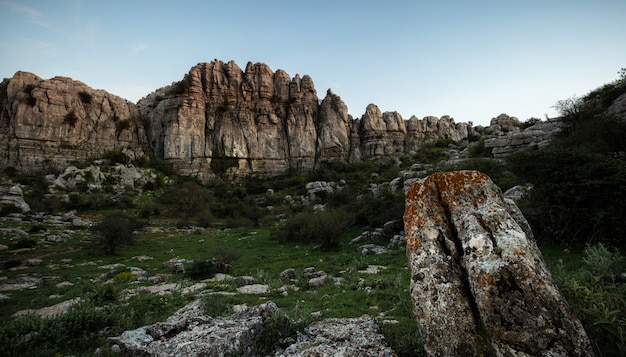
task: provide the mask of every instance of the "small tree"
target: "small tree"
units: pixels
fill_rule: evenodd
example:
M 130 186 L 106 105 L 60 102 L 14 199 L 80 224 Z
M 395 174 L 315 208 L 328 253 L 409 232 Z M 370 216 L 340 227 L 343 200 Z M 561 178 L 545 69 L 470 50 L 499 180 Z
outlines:
M 131 244 L 133 243 L 133 235 L 130 221 L 126 215 L 122 213 L 114 213 L 104 217 L 100 222 L 93 227 L 93 231 L 98 235 L 98 242 L 102 247 L 107 255 L 113 255 L 120 246 Z
M 209 206 L 210 194 L 208 190 L 193 181 L 187 181 L 179 185 L 172 186 L 161 196 L 161 203 L 171 206 L 175 210 L 174 212 L 180 219 L 179 226 L 188 226 L 190 218 L 195 217 L 203 217 L 204 222 L 207 220 L 206 216 L 209 212 Z

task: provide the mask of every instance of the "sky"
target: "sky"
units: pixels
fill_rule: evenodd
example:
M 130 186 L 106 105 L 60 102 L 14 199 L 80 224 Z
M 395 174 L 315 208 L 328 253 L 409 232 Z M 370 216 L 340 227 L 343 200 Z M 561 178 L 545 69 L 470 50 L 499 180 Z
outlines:
M 556 102 L 579 96 L 619 78 L 618 71 L 626 66 L 626 0 L 472 0 L 425 1 L 419 0 L 329 0 L 254 0 L 163 1 L 159 0 L 0 0 L 0 78 L 11 78 L 16 71 L 29 71 L 45 79 L 64 75 L 135 102 L 158 88 L 180 80 L 196 64 L 216 59 L 226 62 L 234 60 L 243 71 L 248 62 L 267 64 L 274 72 L 280 68 L 292 76 L 310 75 L 321 100 L 329 89 L 342 98 L 353 118 L 361 118 L 370 102 L 384 111 L 397 111 L 403 118 L 450 115 L 457 122 L 471 122 L 475 125 L 488 125 L 491 119 L 502 113 L 521 119 L 554 117 Z

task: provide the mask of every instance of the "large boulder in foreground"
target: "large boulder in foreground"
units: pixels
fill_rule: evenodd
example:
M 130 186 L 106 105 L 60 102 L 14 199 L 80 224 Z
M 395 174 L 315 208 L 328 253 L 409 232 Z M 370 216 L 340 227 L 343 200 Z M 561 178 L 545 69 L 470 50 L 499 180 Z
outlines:
M 580 321 L 573 315 L 552 279 L 525 219 L 513 202 L 504 199 L 500 189 L 485 174 L 475 171 L 436 173 L 412 185 L 406 195 L 406 209 L 404 217 L 408 261 L 411 271 L 411 294 L 418 323 L 428 356 L 470 356 L 485 355 L 508 356 L 593 356 L 590 343 Z

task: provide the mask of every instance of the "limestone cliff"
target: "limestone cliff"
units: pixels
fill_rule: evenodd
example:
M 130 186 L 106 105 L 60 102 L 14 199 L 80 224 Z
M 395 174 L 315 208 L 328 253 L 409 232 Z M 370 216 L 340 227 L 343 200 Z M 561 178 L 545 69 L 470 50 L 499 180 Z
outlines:
M 1 168 L 12 167 L 24 172 L 45 171 L 67 165 L 70 161 L 99 156 L 109 150 L 120 150 L 132 157 L 144 155 L 142 144 L 145 140 L 145 133 L 139 119 L 139 114 L 135 105 L 102 90 L 94 90 L 83 83 L 64 77 L 55 77 L 45 81 L 32 73 L 18 72 L 10 79 L 5 79 L 0 85 L 0 164 Z
M 322 161 L 352 162 L 416 149 L 425 144 L 445 138 L 460 141 L 476 134 L 471 123 L 455 123 L 451 117 L 427 117 L 421 120 L 415 117 L 405 120 L 396 112 L 382 112 L 372 103 L 360 119 L 351 118 L 346 105 L 339 96 L 328 90 L 324 98 L 319 99 L 312 79 L 308 75 L 291 77 L 283 70 L 272 71 L 268 65 L 260 63 L 248 63 L 244 71 L 234 63 L 215 60 L 209 63 L 200 63 L 190 69 L 181 81 L 156 90 L 135 104 L 101 90 L 94 90 L 83 83 L 62 76 L 44 80 L 31 73 L 20 72 L 0 83 L 0 167 L 12 167 L 24 172 L 44 171 L 62 168 L 72 161 L 101 156 L 109 150 L 120 150 L 132 157 L 146 155 L 172 164 L 179 172 L 196 176 L 204 180 L 220 175 L 239 176 L 250 174 L 269 175 L 282 174 L 290 168 L 301 170 L 315 168 Z
M 272 71 L 266 64 L 249 62 L 243 72 L 233 61 L 226 63 L 216 60 L 210 63 L 201 63 L 192 68 L 182 81 L 160 89 L 139 101 L 139 110 L 149 123 L 148 134 L 152 151 L 156 157 L 170 162 L 181 172 L 207 178 L 221 173 L 234 176 L 249 174 L 273 175 L 285 172 L 288 168 L 312 169 L 321 161 L 339 161 L 352 162 L 415 149 L 427 142 L 433 142 L 441 138 L 449 138 L 456 141 L 466 139 L 473 131 L 471 124 L 455 124 L 453 119 L 430 117 L 424 121 L 413 118 L 407 122 L 396 112 L 382 112 L 373 104 L 369 105 L 361 119 L 353 119 L 341 98 L 329 90 L 320 102 L 311 77 L 306 75 L 291 77 L 282 70 Z

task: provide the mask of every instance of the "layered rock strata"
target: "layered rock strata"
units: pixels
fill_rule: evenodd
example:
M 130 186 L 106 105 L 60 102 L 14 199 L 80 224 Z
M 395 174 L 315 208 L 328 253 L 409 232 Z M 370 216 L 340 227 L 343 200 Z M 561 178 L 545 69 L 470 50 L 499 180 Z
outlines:
M 22 172 L 46 171 L 66 166 L 72 161 L 102 156 L 108 151 L 115 150 L 122 151 L 132 158 L 144 156 L 143 145 L 146 139 L 139 113 L 134 104 L 101 90 L 94 90 L 83 83 L 64 77 L 55 77 L 46 81 L 33 74 L 19 71 L 10 79 L 5 79 L 0 85 L 0 166 L 4 168 L 11 167 Z
M 580 322 L 570 311 L 566 302 L 555 285 L 538 249 L 529 226 L 513 202 L 504 199 L 500 190 L 486 175 L 475 171 L 461 171 L 434 174 L 412 185 L 406 195 L 406 209 L 404 217 L 408 261 L 411 272 L 411 293 L 418 324 L 429 356 L 472 356 L 485 355 L 508 356 L 592 356 L 590 343 Z
M 233 62 L 215 61 L 194 66 L 180 82 L 158 89 L 135 104 L 66 77 L 55 77 L 46 81 L 31 73 L 20 72 L 0 83 L 0 167 L 12 167 L 21 172 L 48 171 L 67 167 L 70 162 L 99 157 L 112 150 L 122 151 L 133 158 L 146 155 L 172 164 L 179 172 L 209 179 L 218 175 L 239 176 L 251 174 L 268 175 L 282 174 L 289 169 L 310 169 L 325 161 L 356 162 L 365 159 L 414 150 L 425 144 L 441 139 L 464 140 L 476 133 L 471 123 L 455 123 L 451 117 L 427 117 L 421 120 L 415 117 L 405 120 L 396 112 L 383 112 L 374 104 L 368 105 L 361 119 L 354 119 L 339 96 L 328 90 L 324 98 L 319 98 L 312 79 L 309 75 L 291 77 L 283 70 L 272 71 L 268 65 L 248 63 L 243 71 Z

